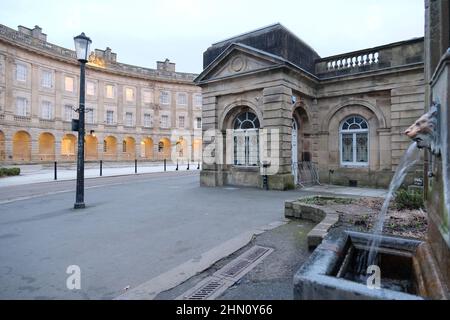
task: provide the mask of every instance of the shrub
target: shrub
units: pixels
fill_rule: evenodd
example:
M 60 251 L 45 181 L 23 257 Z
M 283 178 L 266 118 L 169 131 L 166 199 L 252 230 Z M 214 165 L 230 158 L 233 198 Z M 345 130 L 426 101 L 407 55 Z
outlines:
M 399 189 L 395 195 L 395 197 L 394 202 L 397 209 L 397 210 L 410 209 L 420 209 L 424 207 L 424 202 L 423 195 L 421 192 L 413 191 L 409 191 L 406 189 Z
M 13 176 L 20 175 L 20 168 L 14 167 L 12 168 L 0 168 L 0 177 L 5 176 Z

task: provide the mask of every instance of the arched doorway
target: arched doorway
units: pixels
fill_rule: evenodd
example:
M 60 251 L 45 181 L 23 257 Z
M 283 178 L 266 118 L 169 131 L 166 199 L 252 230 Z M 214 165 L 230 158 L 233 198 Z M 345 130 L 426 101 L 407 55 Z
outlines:
M 158 144 L 158 158 L 161 160 L 166 159 L 170 159 L 171 155 L 171 144 L 169 139 L 167 138 L 161 138 Z
M 124 160 L 134 160 L 136 155 L 135 152 L 135 139 L 132 137 L 126 137 L 123 142 L 122 148 L 123 156 Z
M 297 158 L 299 162 L 308 162 L 312 161 L 311 152 L 311 127 L 308 115 L 303 106 L 299 106 L 294 109 L 293 115 L 293 119 L 295 119 L 297 127 L 297 148 L 298 152 L 297 154 Z
M 180 137 L 176 143 L 176 157 L 179 158 L 188 159 L 190 158 L 188 152 L 187 144 L 186 140 L 182 137 Z
M 193 144 L 193 148 L 194 156 L 193 154 L 194 160 L 195 161 L 201 161 L 202 157 L 202 140 L 200 139 L 194 139 Z
M 295 118 L 292 119 L 291 142 L 291 153 L 292 157 L 291 164 L 291 168 L 292 174 L 294 178 L 294 182 L 297 186 L 298 180 L 298 136 L 297 134 L 298 130 L 298 126 L 297 122 Z
M 292 149 L 292 172 L 296 184 L 305 184 L 316 183 L 318 180 L 317 171 L 315 166 L 312 161 L 311 148 L 312 147 L 311 140 L 311 132 L 312 130 L 308 114 L 303 103 L 300 103 L 295 106 L 293 113 L 292 128 L 292 139 L 291 143 Z
M 144 138 L 141 143 L 141 157 L 147 159 L 152 159 L 153 157 L 153 141 L 151 138 L 147 137 L 148 138 Z
M 1 130 L 0 132 L 0 161 L 4 161 L 6 159 L 5 146 L 5 136 L 3 132 Z
M 66 160 L 75 160 L 77 139 L 73 134 L 65 134 L 62 139 L 61 142 L 61 159 Z
M 97 160 L 98 156 L 98 151 L 97 147 L 98 141 L 95 135 L 90 134 L 85 137 L 85 160 Z
M 40 134 L 39 139 L 39 152 L 38 156 L 41 161 L 51 161 L 55 160 L 55 138 L 53 134 L 46 132 Z
M 104 139 L 103 146 L 103 159 L 108 160 L 116 160 L 117 158 L 117 139 L 113 136 L 108 136 Z
M 13 139 L 13 160 L 18 161 L 31 161 L 31 138 L 29 134 L 25 131 L 19 131 L 14 134 Z

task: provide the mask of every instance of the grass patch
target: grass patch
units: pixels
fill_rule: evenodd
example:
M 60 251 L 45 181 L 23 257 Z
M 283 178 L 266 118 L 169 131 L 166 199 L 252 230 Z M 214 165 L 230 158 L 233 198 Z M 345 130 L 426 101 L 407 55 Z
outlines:
M 298 201 L 302 203 L 309 204 L 318 205 L 320 206 L 332 204 L 349 204 L 353 203 L 353 199 L 348 198 L 344 198 L 316 196 L 311 196 L 313 197 L 300 198 Z

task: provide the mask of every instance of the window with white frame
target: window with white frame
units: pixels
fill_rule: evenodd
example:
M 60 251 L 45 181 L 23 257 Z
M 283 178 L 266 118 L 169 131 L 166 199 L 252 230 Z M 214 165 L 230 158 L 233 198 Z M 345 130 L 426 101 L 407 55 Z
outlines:
M 107 98 L 111 99 L 115 98 L 115 87 L 112 85 L 106 85 L 105 88 L 105 94 Z
M 145 91 L 142 91 L 142 95 L 143 103 L 146 104 L 150 104 L 152 102 L 152 98 L 151 91 L 147 90 L 143 90 Z
M 256 115 L 251 112 L 244 112 L 235 118 L 233 129 L 234 157 L 234 164 L 238 166 L 258 166 L 259 162 L 259 130 L 260 124 Z
M 46 70 L 42 70 L 41 77 L 41 86 L 44 88 L 52 88 L 53 86 L 53 73 L 50 71 Z
M 74 78 L 72 77 L 66 76 L 64 79 L 64 85 L 65 91 L 70 92 L 74 92 Z
M 187 105 L 187 94 L 185 93 L 178 93 L 177 96 L 177 105 L 185 105 L 183 106 Z
M 125 91 L 125 93 L 126 101 L 130 102 L 134 101 L 134 89 L 130 88 L 126 88 Z
M 168 128 L 169 126 L 169 119 L 168 115 L 161 115 L 161 128 Z
M 163 104 L 170 104 L 170 93 L 167 91 L 160 91 L 160 103 Z
M 106 124 L 109 125 L 113 125 L 114 123 L 114 111 L 112 110 L 107 110 L 106 113 Z
M 144 114 L 143 123 L 144 127 L 151 127 L 152 125 L 152 118 L 150 113 L 146 113 Z
M 185 116 L 179 116 L 178 119 L 178 127 L 180 128 L 184 128 L 185 126 Z
M 16 80 L 19 81 L 23 82 L 27 81 L 27 76 L 28 70 L 26 65 L 22 64 L 16 64 Z
M 340 128 L 340 152 L 341 164 L 355 166 L 367 166 L 369 155 L 368 141 L 369 127 L 367 121 L 363 118 L 359 116 L 351 116 L 343 122 Z
M 193 96 L 194 102 L 195 103 L 193 103 L 195 107 L 201 107 L 202 105 L 202 95 L 200 94 L 196 94 Z
M 95 96 L 96 92 L 96 87 L 95 82 L 91 81 L 87 81 L 86 84 L 86 94 L 91 96 Z
M 92 108 L 86 108 L 85 111 L 85 119 L 86 123 L 90 124 L 94 124 L 94 109 Z
M 202 127 L 202 121 L 201 117 L 197 117 L 196 120 L 196 127 L 197 129 L 201 129 Z
M 128 126 L 133 126 L 133 113 L 131 112 L 126 112 L 125 115 L 125 125 Z
M 64 111 L 63 116 L 64 114 L 64 120 L 67 121 L 71 121 L 73 118 L 73 106 L 71 105 L 65 105 L 64 107 Z
M 53 107 L 51 102 L 49 101 L 42 101 L 41 104 L 41 118 L 44 119 L 48 120 L 53 119 Z
M 28 101 L 26 98 L 22 97 L 17 97 L 16 100 L 16 115 L 21 116 L 29 116 Z

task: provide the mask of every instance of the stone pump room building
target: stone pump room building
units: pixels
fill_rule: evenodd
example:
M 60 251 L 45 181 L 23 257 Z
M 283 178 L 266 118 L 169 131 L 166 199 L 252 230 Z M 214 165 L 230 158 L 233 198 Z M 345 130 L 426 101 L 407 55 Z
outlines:
M 395 169 L 410 142 L 402 132 L 424 112 L 424 38 L 418 38 L 324 58 L 320 57 L 312 48 L 280 24 L 276 24 L 213 44 L 204 53 L 204 70 L 194 81 L 202 88 L 203 102 L 203 165 L 201 173 L 201 184 L 207 186 L 233 185 L 262 187 L 264 171 L 268 174 L 269 189 L 286 190 L 298 184 L 317 182 L 355 186 L 387 187 Z M 268 133 L 264 140 L 260 132 L 278 132 L 277 137 Z

